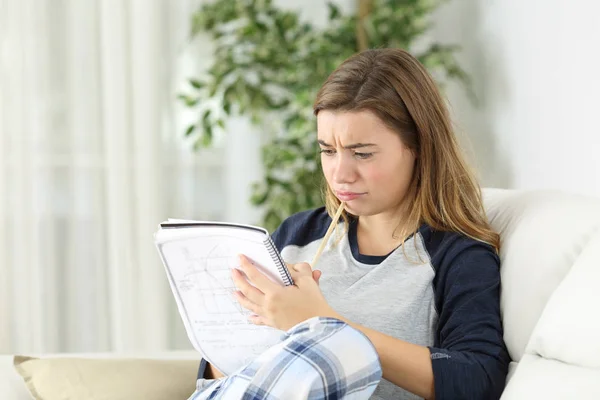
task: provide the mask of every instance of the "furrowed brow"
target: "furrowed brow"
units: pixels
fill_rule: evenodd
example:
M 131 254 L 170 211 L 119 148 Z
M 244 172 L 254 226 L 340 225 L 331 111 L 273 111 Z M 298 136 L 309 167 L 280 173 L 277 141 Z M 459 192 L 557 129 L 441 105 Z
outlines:
M 346 149 L 354 149 L 367 147 L 376 146 L 376 144 L 370 143 L 354 143 L 356 144 L 351 144 L 343 147 Z M 325 147 L 334 147 L 322 140 L 318 140 L 319 144 Z

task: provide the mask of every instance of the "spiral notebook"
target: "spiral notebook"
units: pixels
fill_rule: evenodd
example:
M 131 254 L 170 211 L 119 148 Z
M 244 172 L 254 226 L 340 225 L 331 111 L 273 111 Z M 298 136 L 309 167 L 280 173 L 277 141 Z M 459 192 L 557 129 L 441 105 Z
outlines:
M 261 227 L 230 223 L 178 220 L 171 220 L 161 223 L 155 235 L 155 243 L 162 260 L 180 314 L 188 336 L 193 346 L 209 362 L 225 375 L 231 374 L 251 361 L 270 347 L 281 340 L 283 332 L 270 327 L 253 325 L 248 321 L 249 311 L 243 309 L 235 299 L 232 292 L 236 290 L 231 277 L 231 269 L 239 267 L 238 254 L 243 254 L 252 260 L 259 269 L 274 281 L 284 285 L 292 285 L 293 281 L 287 268 L 267 231 Z

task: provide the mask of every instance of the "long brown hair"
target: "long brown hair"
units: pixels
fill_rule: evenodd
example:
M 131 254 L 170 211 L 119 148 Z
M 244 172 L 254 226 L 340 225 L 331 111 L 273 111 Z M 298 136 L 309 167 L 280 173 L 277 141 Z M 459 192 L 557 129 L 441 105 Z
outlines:
M 405 238 L 416 231 L 423 222 L 438 230 L 458 232 L 492 246 L 498 251 L 500 244 L 499 235 L 491 229 L 483 207 L 480 187 L 465 160 L 453 131 L 446 105 L 433 79 L 422 65 L 406 51 L 399 49 L 372 49 L 356 54 L 345 61 L 331 74 L 318 92 L 314 106 L 315 116 L 322 110 L 341 111 L 357 111 L 370 110 L 399 135 L 404 145 L 413 151 L 416 156 L 415 171 L 407 196 L 407 217 L 398 233 L 399 237 Z M 328 213 L 333 216 L 340 203 L 324 179 L 325 201 Z M 343 219 L 348 223 L 348 216 L 344 210 Z

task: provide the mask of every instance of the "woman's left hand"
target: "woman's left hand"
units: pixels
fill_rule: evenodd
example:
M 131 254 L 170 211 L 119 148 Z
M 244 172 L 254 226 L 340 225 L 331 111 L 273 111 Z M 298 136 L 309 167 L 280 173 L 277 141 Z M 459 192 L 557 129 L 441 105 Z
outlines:
M 317 283 L 313 277 L 313 273 L 309 263 L 287 264 L 294 283 L 292 286 L 283 286 L 274 282 L 260 271 L 244 256 L 240 256 L 241 268 L 243 273 L 236 269 L 231 272 L 234 283 L 239 290 L 233 293 L 242 306 L 255 314 L 249 318 L 251 322 L 258 325 L 266 325 L 285 331 L 303 321 L 316 316 L 336 317 L 336 313 L 326 301 Z

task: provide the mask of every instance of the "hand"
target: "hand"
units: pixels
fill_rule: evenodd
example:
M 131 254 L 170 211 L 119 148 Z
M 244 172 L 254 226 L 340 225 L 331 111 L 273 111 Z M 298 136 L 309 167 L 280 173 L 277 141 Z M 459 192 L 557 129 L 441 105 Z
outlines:
M 243 273 L 235 268 L 232 272 L 232 277 L 238 291 L 234 292 L 235 297 L 242 306 L 255 314 L 249 318 L 251 322 L 258 325 L 266 325 L 282 330 L 287 330 L 301 322 L 316 316 L 323 316 L 338 317 L 333 309 L 328 305 L 319 288 L 318 281 L 321 275 L 320 271 L 312 271 L 310 265 L 303 263 L 288 266 L 295 284 L 291 286 L 283 286 L 274 282 L 261 272 L 244 256 L 240 256 L 241 268 Z

